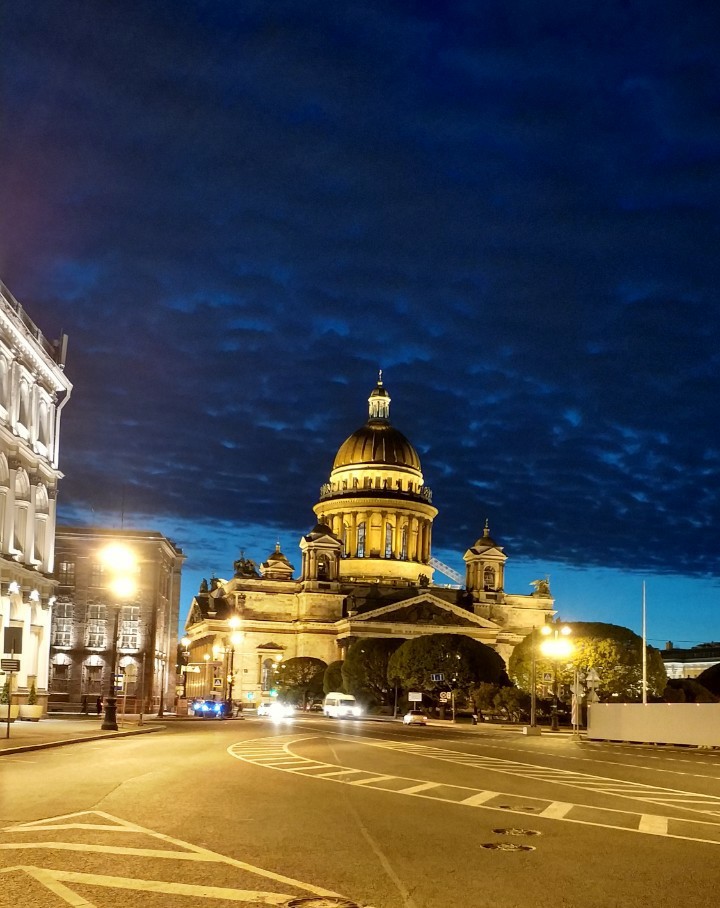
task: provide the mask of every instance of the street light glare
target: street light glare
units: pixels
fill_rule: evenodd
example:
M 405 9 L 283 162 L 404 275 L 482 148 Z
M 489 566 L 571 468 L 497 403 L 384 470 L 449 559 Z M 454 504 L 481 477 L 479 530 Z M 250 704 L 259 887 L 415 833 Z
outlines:
M 130 577 L 116 577 L 110 584 L 110 587 L 113 593 L 119 598 L 129 598 L 136 592 L 136 586 L 134 582 Z
M 102 552 L 102 561 L 109 567 L 116 571 L 131 571 L 136 569 L 136 560 L 132 551 L 126 546 L 119 544 L 113 544 L 106 547 Z

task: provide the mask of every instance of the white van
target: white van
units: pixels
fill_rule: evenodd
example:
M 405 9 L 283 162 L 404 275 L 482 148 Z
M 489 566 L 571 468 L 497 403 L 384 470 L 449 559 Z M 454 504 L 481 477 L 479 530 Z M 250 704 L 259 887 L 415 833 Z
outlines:
M 340 718 L 347 717 L 356 717 L 360 716 L 362 711 L 354 696 L 339 692 L 329 692 L 325 698 L 323 706 L 323 712 L 326 717 Z

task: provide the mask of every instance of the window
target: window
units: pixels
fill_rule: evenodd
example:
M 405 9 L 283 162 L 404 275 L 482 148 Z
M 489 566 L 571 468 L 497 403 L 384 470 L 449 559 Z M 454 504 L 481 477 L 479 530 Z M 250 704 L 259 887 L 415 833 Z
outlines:
M 104 565 L 100 562 L 93 562 L 91 569 L 90 586 L 100 587 L 104 585 Z
M 139 606 L 124 606 L 122 609 L 122 615 L 120 631 L 120 648 L 131 649 L 138 649 L 139 625 L 140 610 Z
M 404 526 L 402 530 L 401 537 L 401 558 L 406 561 L 408 557 L 408 535 L 407 526 Z
M 90 648 L 105 648 L 106 630 L 104 621 L 89 621 L 87 631 L 87 646 Z
M 89 603 L 87 607 L 87 618 L 89 622 L 106 621 L 106 605 L 99 603 Z
M 361 558 L 365 557 L 366 524 L 363 522 L 357 525 L 357 557 Z
M 57 570 L 57 577 L 61 586 L 75 586 L 75 562 L 69 561 L 60 561 Z
M 70 666 L 66 664 L 54 664 L 52 668 L 51 690 L 55 692 L 64 692 L 68 690 L 70 675 Z
M 54 625 L 53 646 L 67 647 L 71 646 L 72 630 L 73 622 L 71 617 L 57 617 L 56 615 Z
M 59 599 L 56 602 L 53 609 L 53 614 L 56 619 L 61 618 L 73 618 L 73 603 L 68 599 Z
M 393 535 L 393 528 L 391 524 L 387 522 L 386 526 L 385 539 L 385 558 L 391 558 L 393 553 L 392 549 Z
M 102 691 L 102 666 L 93 666 L 87 665 L 85 668 L 85 690 L 87 694 L 99 695 Z
M 484 591 L 495 591 L 495 570 L 491 567 L 487 567 L 484 570 L 483 577 Z
M 328 559 L 326 555 L 320 555 L 318 559 L 318 580 L 324 581 L 329 579 L 329 566 Z
M 278 664 L 274 658 L 267 658 L 262 661 L 261 668 L 261 688 L 263 692 L 271 691 L 277 682 L 277 672 Z

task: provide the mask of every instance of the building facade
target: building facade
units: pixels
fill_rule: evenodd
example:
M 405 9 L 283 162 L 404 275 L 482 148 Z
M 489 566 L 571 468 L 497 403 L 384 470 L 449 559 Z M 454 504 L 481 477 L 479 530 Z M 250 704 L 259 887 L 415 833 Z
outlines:
M 97 698 L 109 696 L 115 674 L 119 710 L 151 712 L 174 708 L 176 654 L 181 572 L 185 554 L 160 532 L 72 527 L 60 526 L 56 535 L 56 570 L 57 592 L 53 612 L 50 658 L 50 710 L 95 711 Z
M 669 679 L 698 678 L 704 671 L 720 662 L 720 643 L 716 642 L 703 643 L 689 648 L 681 648 L 673 646 L 669 640 L 661 654 Z
M 192 600 L 186 625 L 188 644 L 185 688 L 188 698 L 214 694 L 252 705 L 273 689 L 281 661 L 298 656 L 318 657 L 328 664 L 343 657 L 350 643 L 370 636 L 405 640 L 424 634 L 462 634 L 495 648 L 506 661 L 517 642 L 555 613 L 547 580 L 536 581 L 529 596 L 505 592 L 506 553 L 491 536 L 487 522 L 481 536 L 465 551 L 466 574 L 464 586 L 444 586 L 434 582 L 435 560 L 432 556 L 432 526 L 436 513 L 416 449 L 390 422 L 390 397 L 381 377 L 368 398 L 368 420 L 340 446 L 314 509 L 318 524 L 300 540 L 300 576 L 278 545 L 260 566 L 241 556 L 228 579 L 211 578 Z
M 70 398 L 72 386 L 64 372 L 67 338 L 49 342 L 5 286 L 0 283 L 0 643 L 6 656 L 15 655 L 20 663 L 20 671 L 12 675 L 13 703 L 20 704 L 26 701 L 30 688 L 35 687 L 39 703 L 44 705 L 47 698 L 52 606 L 56 587 L 53 575 L 57 490 L 62 474 L 59 469 L 59 436 L 61 411 Z

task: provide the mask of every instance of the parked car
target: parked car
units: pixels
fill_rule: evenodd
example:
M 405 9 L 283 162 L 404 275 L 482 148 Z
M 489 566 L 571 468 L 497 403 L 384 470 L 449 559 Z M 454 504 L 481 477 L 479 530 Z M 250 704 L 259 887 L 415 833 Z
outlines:
M 196 717 L 211 718 L 224 718 L 228 713 L 227 703 L 223 701 L 205 700 L 197 700 L 192 702 L 192 709 L 193 713 Z
M 427 725 L 427 715 L 421 710 L 411 710 L 406 713 L 403 718 L 403 724 L 408 725 Z

